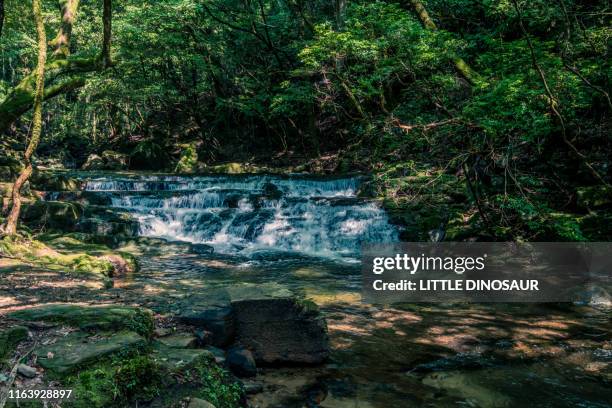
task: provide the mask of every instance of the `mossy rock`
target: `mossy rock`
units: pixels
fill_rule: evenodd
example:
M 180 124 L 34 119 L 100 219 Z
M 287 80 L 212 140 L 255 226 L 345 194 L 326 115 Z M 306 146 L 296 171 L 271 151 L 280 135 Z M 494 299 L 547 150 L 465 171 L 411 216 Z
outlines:
M 21 218 L 27 224 L 34 227 L 43 227 L 65 230 L 73 230 L 83 215 L 83 206 L 79 204 L 75 203 L 55 201 L 36 201 L 32 203 L 24 205 Z
M 24 340 L 28 338 L 28 331 L 26 327 L 22 326 L 14 326 L 0 331 L 0 363 L 13 352 L 19 343 Z
M 83 332 L 73 332 L 53 344 L 39 347 L 33 351 L 37 359 L 37 363 L 47 370 L 57 375 L 62 376 L 86 367 L 114 354 L 120 353 L 126 355 L 142 349 L 146 346 L 146 340 L 137 333 L 129 331 L 120 331 L 122 332 L 104 334 L 93 336 Z
M 108 254 L 103 254 L 106 256 L 93 256 L 84 252 L 71 252 L 64 254 L 57 251 L 39 241 L 29 241 L 11 237 L 6 237 L 0 240 L 0 254 L 4 254 L 41 267 L 54 270 L 94 274 L 109 277 L 116 271 L 116 259 L 111 259 Z M 115 257 L 120 256 L 110 253 Z M 124 263 L 129 264 L 126 260 Z
M 46 171 L 35 171 L 32 176 L 31 179 L 32 188 L 36 190 L 45 191 L 78 191 L 82 189 L 83 181 L 73 177 L 69 174 L 60 172 Z
M 103 330 L 131 330 L 147 338 L 151 336 L 154 328 L 152 312 L 143 308 L 123 306 L 82 306 L 70 304 L 52 304 L 13 312 L 9 316 L 16 319 L 27 321 L 39 321 L 60 323 L 79 328 L 86 331 Z

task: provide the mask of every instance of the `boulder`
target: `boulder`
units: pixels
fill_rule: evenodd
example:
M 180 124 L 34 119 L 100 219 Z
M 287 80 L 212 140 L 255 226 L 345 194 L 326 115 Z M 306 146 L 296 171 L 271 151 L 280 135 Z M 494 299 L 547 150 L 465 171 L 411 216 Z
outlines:
M 83 214 L 83 208 L 80 204 L 67 202 L 55 201 L 36 201 L 30 204 L 25 204 L 20 218 L 26 223 L 32 226 L 39 227 L 44 226 L 48 228 L 66 230 L 74 230 L 77 224 L 80 220 Z
M 91 154 L 81 168 L 84 170 L 123 170 L 127 169 L 129 160 L 128 159 L 128 155 L 109 150 L 101 152 L 101 155 Z
M 205 400 L 200 399 L 198 398 L 194 398 L 192 397 L 189 402 L 189 404 L 186 408 L 215 408 L 215 406 L 211 403 Z
M 60 339 L 56 343 L 49 345 L 40 347 L 34 350 L 34 354 L 37 358 L 37 362 L 44 368 L 56 374 L 64 375 L 75 371 L 86 366 L 96 362 L 105 357 L 119 353 L 125 353 L 145 347 L 146 343 L 145 339 L 136 333 L 129 331 L 124 331 L 111 334 L 107 337 L 92 336 L 83 332 L 74 332 Z
M 262 392 L 263 390 L 263 384 L 259 382 L 251 381 L 247 380 L 243 380 L 242 383 L 244 391 L 247 395 L 257 394 Z
M 278 284 L 270 284 L 260 285 L 245 284 L 207 291 L 206 296 L 193 296 L 186 300 L 184 304 L 178 306 L 181 308 L 178 318 L 182 323 L 192 325 L 210 332 L 212 345 L 222 347 L 234 343 L 241 344 L 252 352 L 254 358 L 257 363 L 273 365 L 292 364 L 318 364 L 324 361 L 329 354 L 327 327 L 324 319 L 315 304 L 298 298 L 289 290 Z
M 232 342 L 235 336 L 235 331 L 233 313 L 230 305 L 228 303 L 224 305 L 202 305 L 194 304 L 190 306 L 179 315 L 179 320 L 183 323 L 202 328 L 211 333 L 211 343 L 216 346 L 226 346 Z
M 228 350 L 226 358 L 226 364 L 231 371 L 239 377 L 251 377 L 256 376 L 257 372 L 256 364 L 252 354 L 249 350 L 243 347 L 237 346 Z
M 43 191 L 77 191 L 81 190 L 83 181 L 73 177 L 69 173 L 50 171 L 35 171 L 31 178 L 32 189 Z
M 38 307 L 20 310 L 8 315 L 12 318 L 29 322 L 41 321 L 46 322 L 61 323 L 88 331 L 97 330 L 122 330 L 126 329 L 134 331 L 146 337 L 150 337 L 154 326 L 152 314 L 148 309 L 125 306 L 82 306 L 71 304 L 52 304 Z
M 255 298 L 233 300 L 232 305 L 236 321 L 237 333 L 237 338 L 239 342 L 252 350 L 256 361 L 263 364 L 321 364 L 329 355 L 329 343 L 326 323 L 315 304 L 310 302 L 300 301 L 293 297 L 275 298 Z
M 103 170 L 105 166 L 104 160 L 98 155 L 96 154 L 90 154 L 86 160 L 86 162 L 82 165 L 81 169 L 86 170 Z
M 123 170 L 127 169 L 129 160 L 128 159 L 128 155 L 109 150 L 102 151 L 101 157 L 105 164 L 105 169 L 110 170 Z
M 272 183 L 269 182 L 265 183 L 262 189 L 263 196 L 269 199 L 277 200 L 281 198 L 283 194 L 281 190 L 275 185 Z
M 168 347 L 173 348 L 183 348 L 187 349 L 196 347 L 198 340 L 193 334 L 189 333 L 178 333 L 172 335 L 161 337 L 158 341 Z
M 201 361 L 212 361 L 213 357 L 209 351 L 202 349 L 182 349 L 169 347 L 159 342 L 154 342 L 151 354 L 155 361 L 164 368 L 171 371 L 184 370 L 199 364 Z
M 19 364 L 17 367 L 17 372 L 22 376 L 28 378 L 34 378 L 37 374 L 37 370 L 34 368 L 24 364 Z
M 16 349 L 17 345 L 28 337 L 28 331 L 26 327 L 22 326 L 14 326 L 0 331 L 0 362 L 6 357 L 8 356 Z
M 191 253 L 198 254 L 211 254 L 214 252 L 214 248 L 212 246 L 204 244 L 199 244 L 193 243 L 189 245 L 189 250 Z

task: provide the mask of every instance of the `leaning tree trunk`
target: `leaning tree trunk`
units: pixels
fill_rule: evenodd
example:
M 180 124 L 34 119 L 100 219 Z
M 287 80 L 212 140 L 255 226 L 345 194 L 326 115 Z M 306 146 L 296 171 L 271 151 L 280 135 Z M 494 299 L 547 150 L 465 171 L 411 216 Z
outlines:
M 21 206 L 21 197 L 20 190 L 32 173 L 32 167 L 31 158 L 39 143 L 42 127 L 42 105 L 44 94 L 44 78 L 47 48 L 46 36 L 41 8 L 41 0 L 33 0 L 33 9 L 38 39 L 38 58 L 36 70 L 36 91 L 35 95 L 32 128 L 32 133 L 24 155 L 24 161 L 25 167 L 15 182 L 12 189 L 12 207 L 3 229 L 4 235 L 15 235 L 16 231 L 17 221 L 19 217 Z

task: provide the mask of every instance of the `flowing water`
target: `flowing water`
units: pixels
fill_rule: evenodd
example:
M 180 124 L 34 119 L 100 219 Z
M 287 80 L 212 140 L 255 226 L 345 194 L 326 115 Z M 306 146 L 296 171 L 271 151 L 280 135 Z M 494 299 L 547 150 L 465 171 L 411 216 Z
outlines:
M 129 210 L 139 221 L 142 235 L 214 245 L 216 251 L 224 253 L 249 253 L 259 249 L 272 249 L 328 257 L 358 257 L 360 245 L 365 242 L 392 242 L 397 240 L 397 231 L 389 223 L 383 210 L 375 203 L 356 197 L 360 178 L 319 179 L 299 177 L 249 176 L 212 176 L 208 177 L 154 177 L 134 179 L 103 179 L 87 181 L 86 190 L 111 193 L 113 207 Z
M 250 398 L 255 407 L 399 407 L 422 406 L 513 407 L 534 406 L 557 407 L 609 407 L 612 400 L 612 341 L 609 311 L 571 305 L 438 305 L 434 304 L 378 306 L 361 303 L 359 249 L 363 242 L 395 242 L 398 232 L 375 201 L 357 198 L 361 179 L 258 176 L 189 177 L 157 176 L 89 178 L 85 189 L 109 196 L 116 211 L 127 211 L 140 222 L 140 235 L 167 239 L 165 243 L 152 238 L 150 247 L 140 247 L 142 271 L 124 285 L 142 291 L 153 288 L 167 299 L 168 307 L 187 293 L 239 282 L 279 282 L 317 302 L 327 317 L 333 354 L 326 366 L 309 368 L 263 369 L 258 378 L 266 383 L 265 391 Z M 194 253 L 192 243 L 212 245 L 215 253 Z

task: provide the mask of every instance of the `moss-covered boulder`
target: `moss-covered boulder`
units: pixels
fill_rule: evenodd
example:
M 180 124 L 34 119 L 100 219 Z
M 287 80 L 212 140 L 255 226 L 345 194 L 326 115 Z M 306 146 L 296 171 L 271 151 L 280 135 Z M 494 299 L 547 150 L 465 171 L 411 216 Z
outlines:
M 74 230 L 83 215 L 83 206 L 77 203 L 57 201 L 39 201 L 24 205 L 20 219 L 30 226 L 37 228 L 44 227 L 69 231 Z
M 137 333 L 129 331 L 124 331 L 117 333 L 111 333 L 93 336 L 83 332 L 73 332 L 53 344 L 39 347 L 33 351 L 37 359 L 37 363 L 47 370 L 57 375 L 64 375 L 85 367 L 113 354 L 128 354 L 144 348 L 146 344 L 145 339 Z
M 26 327 L 22 326 L 14 326 L 0 331 L 0 363 L 13 352 L 19 343 L 24 340 L 28 338 L 28 331 Z
M 0 242 L 0 255 L 5 255 L 46 269 L 70 272 L 95 274 L 104 277 L 110 277 L 117 273 L 123 272 L 117 269 L 118 264 L 115 259 L 108 258 L 109 256 L 125 258 L 121 262 L 131 266 L 134 270 L 137 266 L 132 256 L 127 254 L 123 255 L 119 253 L 115 254 L 109 251 L 97 251 L 89 253 L 80 248 L 79 249 L 61 252 L 39 241 L 22 239 L 18 237 L 4 237 Z
M 82 189 L 83 181 L 74 177 L 68 173 L 57 171 L 35 171 L 32 176 L 31 179 L 32 188 L 36 190 L 45 191 L 77 191 Z
M 9 316 L 16 319 L 26 321 L 38 321 L 59 323 L 89 331 L 101 330 L 108 331 L 131 330 L 145 337 L 151 337 L 154 327 L 152 311 L 143 308 L 124 306 L 83 306 L 71 304 L 52 304 L 33 308 L 25 309 L 11 313 Z
M 91 154 L 81 168 L 88 171 L 99 170 L 123 170 L 127 169 L 129 161 L 128 155 L 110 150 L 105 150 L 99 155 L 95 154 Z

